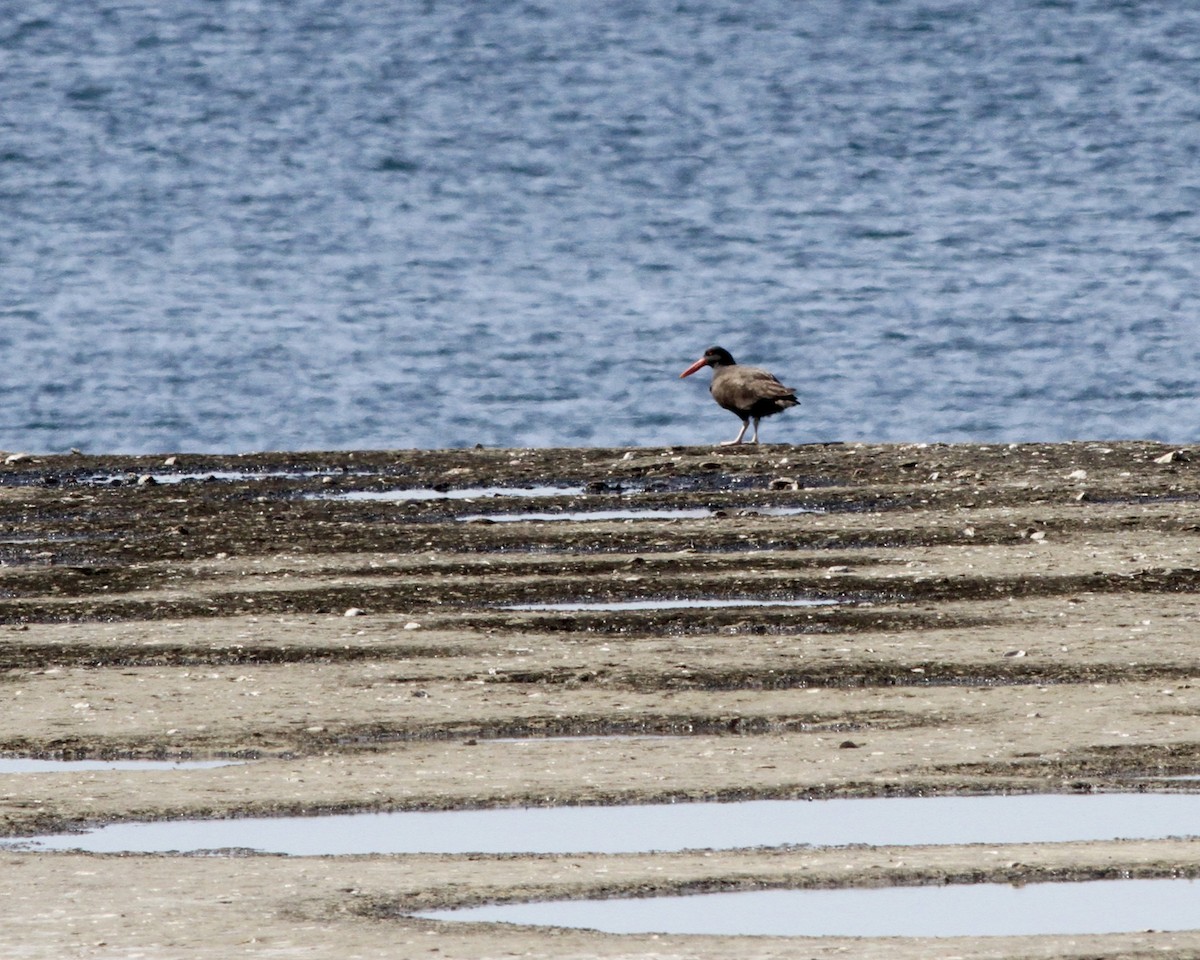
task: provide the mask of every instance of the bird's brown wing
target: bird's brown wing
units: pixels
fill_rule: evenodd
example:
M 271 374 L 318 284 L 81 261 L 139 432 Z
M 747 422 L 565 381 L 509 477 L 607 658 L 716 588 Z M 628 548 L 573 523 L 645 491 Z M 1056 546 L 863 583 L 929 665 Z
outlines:
M 795 400 L 794 389 L 783 385 L 772 373 L 760 368 L 736 365 L 727 369 L 726 375 L 713 377 L 712 394 L 721 406 L 734 411 L 749 411 L 762 402 Z

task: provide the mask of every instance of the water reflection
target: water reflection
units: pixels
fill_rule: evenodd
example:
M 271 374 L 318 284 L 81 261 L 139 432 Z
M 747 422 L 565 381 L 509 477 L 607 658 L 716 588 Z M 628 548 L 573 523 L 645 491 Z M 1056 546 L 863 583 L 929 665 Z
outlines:
M 1031 884 L 1023 886 L 986 884 L 822 890 L 776 890 L 628 899 L 526 903 L 426 912 L 421 917 L 443 920 L 501 922 L 583 928 L 612 933 L 643 933 L 779 936 L 905 936 L 922 937 L 1098 934 L 1145 930 L 1177 931 L 1200 928 L 1200 885 L 1191 880 L 1153 879 Z
M 1053 842 L 1159 838 L 1200 834 L 1200 794 L 1132 794 L 1044 795 L 767 801 L 351 814 L 320 816 L 112 824 L 83 833 L 39 837 L 26 841 L 41 849 L 82 849 L 99 852 L 187 851 L 236 847 L 298 856 L 430 852 L 459 853 L 612 853 L 791 845 L 886 845 Z

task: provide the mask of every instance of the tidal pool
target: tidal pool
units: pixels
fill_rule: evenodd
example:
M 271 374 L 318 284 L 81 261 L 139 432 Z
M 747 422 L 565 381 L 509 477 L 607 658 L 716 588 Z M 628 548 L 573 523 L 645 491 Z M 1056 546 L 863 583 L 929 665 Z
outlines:
M 16 842 L 39 849 L 81 849 L 96 852 L 139 852 L 192 851 L 238 848 L 297 856 L 408 853 L 614 853 L 793 845 L 828 846 L 1054 842 L 1157 838 L 1200 835 L 1200 794 L 1131 793 L 1127 794 L 1038 795 L 764 801 L 350 814 L 305 817 L 221 819 L 112 824 L 81 833 L 35 837 Z
M 817 890 L 772 890 L 629 899 L 534 902 L 423 912 L 417 915 L 426 919 L 527 924 L 591 929 L 611 933 L 639 933 L 781 936 L 903 936 L 922 937 L 1099 934 L 1146 930 L 1172 931 L 1200 929 L 1200 882 L 1184 879 L 1151 879 L 1023 884 L 983 884 Z

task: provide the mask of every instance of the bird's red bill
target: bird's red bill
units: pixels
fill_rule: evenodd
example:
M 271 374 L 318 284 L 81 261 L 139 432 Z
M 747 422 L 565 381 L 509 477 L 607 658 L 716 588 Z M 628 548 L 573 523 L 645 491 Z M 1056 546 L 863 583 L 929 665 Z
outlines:
M 681 373 L 679 378 L 685 378 L 695 373 L 707 365 L 707 359 L 702 357 Z

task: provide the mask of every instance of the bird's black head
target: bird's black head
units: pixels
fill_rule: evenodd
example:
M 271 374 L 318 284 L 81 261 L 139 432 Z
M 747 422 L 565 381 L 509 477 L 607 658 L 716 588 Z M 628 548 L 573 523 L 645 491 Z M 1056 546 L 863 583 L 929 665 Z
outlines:
M 703 356 L 706 365 L 716 368 L 716 367 L 734 365 L 736 362 L 730 353 L 720 346 L 712 346 L 706 350 Z
M 688 377 L 706 366 L 716 368 L 735 364 L 733 357 L 724 349 L 718 346 L 713 346 L 706 350 L 702 357 L 680 374 L 680 378 Z

